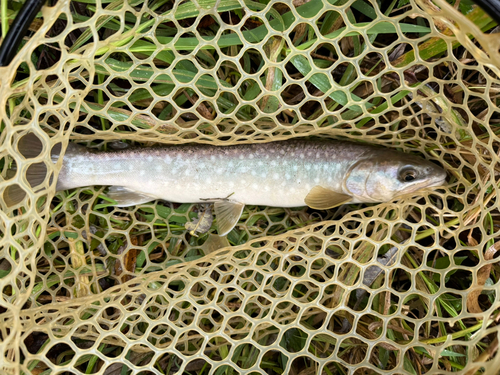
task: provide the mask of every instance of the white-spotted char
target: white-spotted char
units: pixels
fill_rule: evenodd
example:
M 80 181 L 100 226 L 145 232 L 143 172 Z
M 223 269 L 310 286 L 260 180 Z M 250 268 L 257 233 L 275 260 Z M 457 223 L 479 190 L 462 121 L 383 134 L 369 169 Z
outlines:
M 245 204 L 285 207 L 308 206 L 320 209 L 330 208 L 345 203 L 370 202 L 388 202 L 404 194 L 416 192 L 421 189 L 443 185 L 446 177 L 445 171 L 437 165 L 416 156 L 373 146 L 342 141 L 319 141 L 291 140 L 270 143 L 229 146 L 194 145 L 179 145 L 154 148 L 128 149 L 106 152 L 92 152 L 80 146 L 70 144 L 64 156 L 63 165 L 58 178 L 57 189 L 62 190 L 91 185 L 111 185 L 109 196 L 116 200 L 120 206 L 128 206 L 157 199 L 183 203 L 192 203 L 214 201 L 220 230 L 223 215 L 228 216 L 230 221 L 223 230 L 224 234 L 234 227 Z

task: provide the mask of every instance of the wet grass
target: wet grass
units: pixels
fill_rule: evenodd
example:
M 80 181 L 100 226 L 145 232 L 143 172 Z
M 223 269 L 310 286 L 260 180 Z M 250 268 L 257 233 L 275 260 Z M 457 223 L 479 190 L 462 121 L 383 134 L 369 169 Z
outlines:
M 368 306 L 378 314 L 387 315 L 401 306 L 402 315 L 426 321 L 418 327 L 404 319 L 394 319 L 384 332 L 388 340 L 403 346 L 418 337 L 418 342 L 399 358 L 393 345 L 383 343 L 371 352 L 370 362 L 382 370 L 391 370 L 401 360 L 408 374 L 424 374 L 433 364 L 429 344 L 441 349 L 438 368 L 457 373 L 479 357 L 485 360 L 494 355 L 498 341 L 494 335 L 485 336 L 470 351 L 463 344 L 439 348 L 450 337 L 468 342 L 480 328 L 496 326 L 498 308 L 481 321 L 472 316 L 461 318 L 465 312 L 486 312 L 499 298 L 492 289 L 464 298 L 462 293 L 474 283 L 489 286 L 498 284 L 498 264 L 487 265 L 475 279 L 468 269 L 477 268 L 481 259 L 494 259 L 500 222 L 494 186 L 499 172 L 490 149 L 498 150 L 499 114 L 488 117 L 489 127 L 482 120 L 495 102 L 497 86 L 489 86 L 470 53 L 456 42 L 451 52 L 441 37 L 425 38 L 432 27 L 425 18 L 407 16 L 397 22 L 399 31 L 411 39 L 423 38 L 418 51 L 420 59 L 434 63 L 431 68 L 415 63 L 417 51 L 408 43 L 399 43 L 395 26 L 388 22 L 376 23 L 364 34 L 353 32 L 343 34 L 346 22 L 359 27 L 377 18 L 372 3 L 357 1 L 345 9 L 345 21 L 338 10 L 322 10 L 322 1 L 314 0 L 296 8 L 301 17 L 315 17 L 316 29 L 303 22 L 290 29 L 295 17 L 289 6 L 281 3 L 266 9 L 267 2 L 246 2 L 246 8 L 236 1 L 219 1 L 220 18 L 199 15 L 192 2 L 185 2 L 173 11 L 173 1 L 153 1 L 148 4 L 150 12 L 139 17 L 128 10 L 123 18 L 113 15 L 100 17 L 96 25 L 101 40 L 112 37 L 124 25 L 123 32 L 113 42 L 97 49 L 91 87 L 80 108 L 72 138 L 98 150 L 112 147 L 109 136 L 146 148 L 158 142 L 205 141 L 266 140 L 271 139 L 253 135 L 259 131 L 276 137 L 313 134 L 331 136 L 346 135 L 419 152 L 443 164 L 451 172 L 447 197 L 437 193 L 410 205 L 396 227 L 368 223 L 371 240 L 389 238 L 396 244 L 415 239 L 389 277 L 376 272 L 367 286 L 375 290 L 388 281 L 394 292 L 371 299 L 369 293 L 345 299 L 345 288 L 332 285 L 330 307 L 347 300 L 346 308 L 332 318 L 332 325 L 346 326 Z M 236 228 L 227 237 L 227 242 L 215 241 L 216 220 L 207 233 L 188 234 L 184 224 L 198 217 L 198 205 L 155 202 L 124 209 L 114 207 L 103 186 L 56 193 L 51 205 L 51 216 L 45 244 L 36 257 L 37 276 L 30 301 L 31 308 L 98 293 L 138 277 L 179 264 L 200 259 L 224 245 L 236 246 L 264 236 L 273 236 L 364 209 L 365 218 L 371 213 L 367 205 L 347 205 L 338 210 L 316 211 L 306 208 L 287 209 L 247 206 Z M 351 336 L 338 343 L 326 330 L 309 341 L 308 353 L 326 360 L 338 344 L 337 359 L 323 366 L 323 374 L 349 374 L 346 364 L 360 363 L 367 352 L 367 344 Z M 389 252 L 391 245 L 377 247 L 367 240 L 353 246 L 353 258 L 338 274 L 338 282 L 352 286 L 361 275 L 360 264 Z M 30 58 L 38 71 L 60 62 L 60 45 L 50 43 L 39 47 Z M 65 33 L 64 48 L 81 54 L 95 42 L 91 33 L 83 28 Z M 241 370 L 253 367 L 259 354 L 255 346 L 243 343 L 233 352 L 231 360 Z M 9 99 L 9 112 L 22 104 L 27 88 L 30 67 L 21 64 L 13 84 L 19 91 Z M 271 349 L 261 358 L 260 367 L 267 374 L 282 374 L 289 358 Z M 378 315 L 365 313 L 355 330 L 368 339 L 378 338 L 383 332 Z M 283 335 L 279 345 L 292 353 L 304 349 L 307 335 L 297 327 Z M 459 7 L 482 31 L 490 32 L 496 25 L 479 10 L 461 0 Z M 159 373 L 176 373 L 181 362 L 176 354 L 166 353 L 150 363 Z M 95 373 L 104 364 L 100 356 L 82 355 L 73 366 L 83 373 Z M 45 355 L 55 365 L 71 362 L 74 351 L 63 343 Z M 82 23 L 95 13 L 94 2 L 72 2 L 72 17 Z M 294 359 L 292 373 L 302 375 L 316 373 L 318 362 L 306 356 Z M 389 17 L 396 17 L 409 9 L 405 1 L 381 1 L 379 11 Z M 219 337 L 205 355 L 220 361 L 228 356 L 230 343 Z M 99 354 L 116 358 L 124 349 L 119 339 L 111 338 L 98 347 Z M 29 353 L 41 352 L 49 341 L 45 334 L 33 334 L 24 342 Z M 131 350 L 126 358 L 137 367 L 150 362 L 153 352 Z M 279 331 L 272 324 L 254 332 L 255 340 L 264 346 Z M 73 90 L 84 90 L 90 75 L 87 69 L 69 77 Z M 185 367 L 184 374 L 208 374 L 210 367 L 201 360 Z M 55 115 L 42 123 L 49 135 L 63 126 Z M 50 37 L 62 34 L 68 21 L 62 15 L 48 33 Z M 52 373 L 45 363 L 33 360 L 29 368 L 38 375 Z M 119 362 L 106 373 L 127 375 L 133 369 Z M 2 30 L 18 9 L 16 2 L 2 14 Z M 287 31 L 291 44 L 278 37 L 269 38 L 269 28 Z M 318 326 L 318 313 L 302 317 L 305 328 Z M 330 70 L 314 74 L 301 85 L 288 80 L 305 78 L 314 67 Z M 243 339 L 249 330 L 244 319 L 233 324 Z M 238 373 L 226 364 L 215 371 L 217 375 Z M 392 223 L 399 217 L 388 209 L 380 218 Z M 293 292 L 315 301 L 305 285 Z M 241 36 L 227 29 L 220 33 L 222 25 L 239 25 Z M 114 11 L 123 7 L 122 2 L 116 1 L 102 5 Z M 425 295 L 437 296 L 433 302 L 409 290 L 411 286 Z M 257 17 L 244 17 L 247 10 L 268 12 Z M 265 62 L 287 62 L 283 68 L 267 67 Z M 46 76 L 47 86 L 57 85 L 58 76 Z M 245 43 L 263 43 L 263 48 L 244 49 Z M 359 55 L 360 77 L 350 59 Z M 59 103 L 66 99 L 62 92 L 49 99 Z M 419 91 L 401 90 L 402 80 Z M 81 337 L 75 340 L 80 348 L 91 344 Z M 145 5 L 133 0 L 129 5 L 138 11 Z M 48 101 L 49 95 L 41 89 L 39 102 Z M 151 35 L 135 38 L 139 31 L 153 30 Z M 196 350 L 193 337 L 189 345 L 180 351 Z M 329 40 L 311 49 L 319 36 Z M 298 267 L 289 273 L 298 278 L 303 271 Z M 198 50 L 199 39 L 212 44 Z M 154 65 L 140 62 L 154 55 Z M 360 367 L 355 374 L 375 373 Z M 214 72 L 200 76 L 200 67 Z M 277 94 L 261 96 L 264 88 Z M 402 75 L 394 73 L 396 68 L 407 68 Z M 457 215 L 440 216 L 438 209 Z M 167 327 L 156 334 L 169 336 Z M 277 95 L 290 107 L 283 109 Z M 297 49 L 305 53 L 288 58 Z M 161 16 L 166 20 L 151 28 Z M 385 95 L 374 95 L 374 86 Z M 491 103 L 483 98 L 488 89 Z M 287 287 L 283 279 L 276 287 Z

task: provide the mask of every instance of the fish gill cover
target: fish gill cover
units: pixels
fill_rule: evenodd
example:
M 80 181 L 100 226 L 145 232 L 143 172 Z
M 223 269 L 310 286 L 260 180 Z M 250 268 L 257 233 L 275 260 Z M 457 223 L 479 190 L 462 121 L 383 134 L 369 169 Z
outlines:
M 432 374 L 437 373 L 494 374 L 500 366 L 497 350 L 500 331 L 498 182 L 500 58 L 496 24 L 471 2 L 342 0 L 280 1 L 207 0 L 173 1 L 82 1 L 54 1 L 37 16 L 20 52 L 8 67 L 0 68 L 1 170 L 0 194 L 9 194 L 14 185 L 22 188 L 19 205 L 8 207 L 0 199 L 0 373 L 5 374 L 331 374 Z M 116 209 L 106 196 L 106 187 L 89 187 L 55 193 L 55 174 L 62 164 L 51 162 L 51 153 L 73 141 L 97 149 L 109 149 L 116 139 L 142 146 L 196 142 L 225 145 L 305 137 L 353 139 L 405 151 L 439 163 L 449 172 L 448 186 L 385 204 L 350 204 L 328 211 L 247 206 L 240 220 L 224 241 L 216 237 L 216 224 L 206 206 L 157 202 Z M 44 146 L 41 153 L 20 152 L 19 140 L 29 132 L 35 134 Z M 41 183 L 26 180 L 28 169 L 40 167 L 43 162 L 49 175 Z M 19 9 L 18 2 L 10 2 L 2 17 L 2 32 Z

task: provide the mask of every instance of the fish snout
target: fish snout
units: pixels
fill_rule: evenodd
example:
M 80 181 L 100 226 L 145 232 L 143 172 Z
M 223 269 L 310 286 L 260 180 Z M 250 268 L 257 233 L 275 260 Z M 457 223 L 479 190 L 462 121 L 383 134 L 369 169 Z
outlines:
M 433 176 L 430 181 L 429 187 L 445 186 L 444 185 L 446 184 L 447 172 L 440 168 L 432 174 Z

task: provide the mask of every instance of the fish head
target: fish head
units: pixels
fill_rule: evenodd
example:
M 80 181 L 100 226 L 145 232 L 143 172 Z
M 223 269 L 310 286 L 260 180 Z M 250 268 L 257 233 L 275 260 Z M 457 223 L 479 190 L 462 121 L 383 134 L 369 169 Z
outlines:
M 422 189 L 445 185 L 446 173 L 442 168 L 431 162 L 415 156 L 390 150 L 387 150 L 357 161 L 351 168 L 344 183 L 344 189 L 356 199 L 361 202 L 387 202 L 404 195 L 416 192 Z

